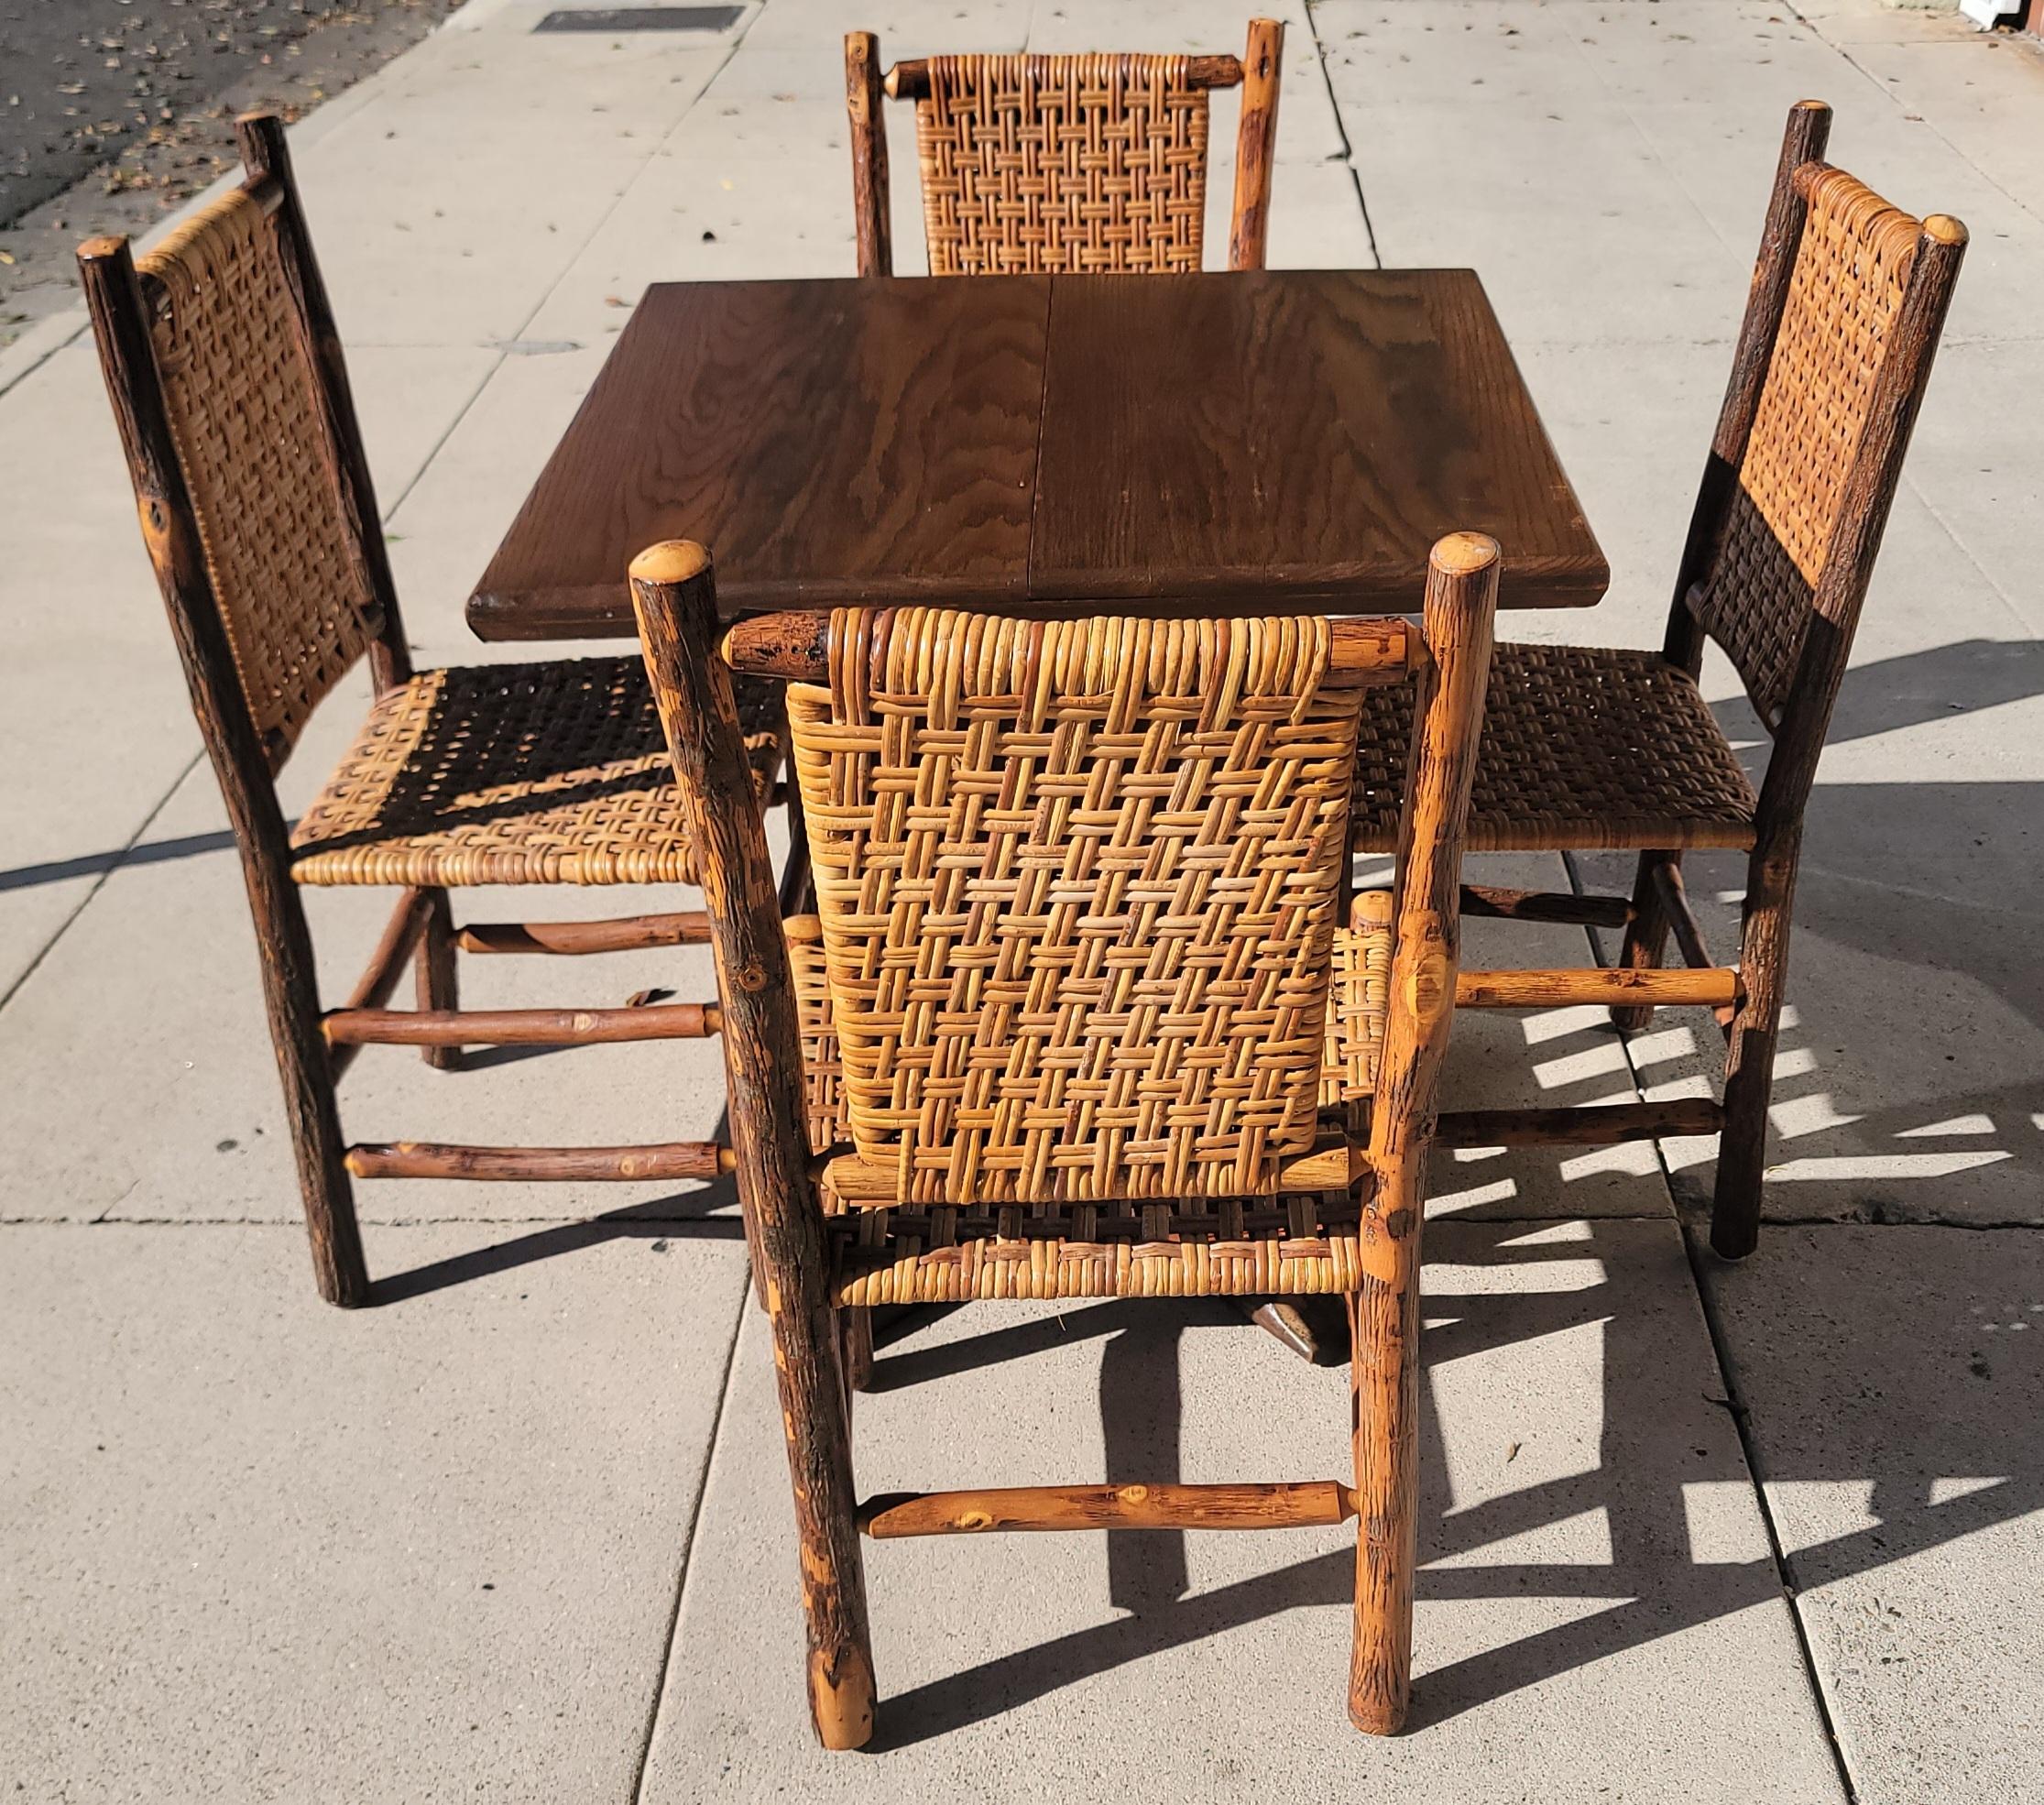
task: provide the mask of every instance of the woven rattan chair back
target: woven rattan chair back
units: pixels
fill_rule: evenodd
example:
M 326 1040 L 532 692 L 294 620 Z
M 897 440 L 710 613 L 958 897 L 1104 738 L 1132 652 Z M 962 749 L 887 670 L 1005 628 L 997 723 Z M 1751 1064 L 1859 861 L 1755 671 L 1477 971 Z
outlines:
M 1202 264 L 1209 105 L 1206 90 L 1189 84 L 1186 57 L 1091 54 L 1059 56 L 941 56 L 929 60 L 930 94 L 914 105 L 929 271 L 933 276 L 1058 271 L 1101 273 L 1197 271 Z
M 1750 430 L 1713 530 L 1702 572 L 1679 599 L 1737 667 L 1755 709 L 1771 729 L 1778 726 L 1796 683 L 1807 632 L 1849 494 L 1863 462 L 1887 450 L 1899 464 L 1900 442 L 1872 443 L 1867 430 L 1886 359 L 1910 351 L 1896 345 L 1896 331 L 1922 225 L 1841 170 L 1812 162 L 1794 172 L 1794 191 L 1804 215 Z
M 277 213 L 256 187 L 243 187 L 205 208 L 136 263 L 150 308 L 157 371 L 187 494 L 200 527 L 212 585 L 252 718 L 278 766 L 316 706 L 381 634 L 382 614 L 359 534 L 347 516 L 338 476 L 340 458 L 311 343 L 291 282 Z
M 1023 621 L 914 608 L 844 611 L 833 625 L 829 685 L 794 685 L 789 712 L 822 927 L 827 989 L 841 1047 L 843 1106 L 856 1152 L 895 1174 L 900 1201 L 959 1203 L 1262 1194 L 1275 1189 L 1279 1158 L 1313 1143 L 1332 944 L 1342 885 L 1350 788 L 1365 673 L 1335 668 L 1324 618 Z
M 1254 20 L 1245 58 L 1130 54 L 939 56 L 899 66 L 885 78 L 887 93 L 913 99 L 928 266 L 932 276 L 1034 273 L 1162 273 L 1198 271 L 1204 256 L 1210 89 L 1243 84 L 1230 268 L 1261 268 L 1262 260 L 1284 27 L 1272 20 Z M 889 274 L 886 166 L 877 45 L 870 34 L 854 33 L 846 39 L 861 274 Z

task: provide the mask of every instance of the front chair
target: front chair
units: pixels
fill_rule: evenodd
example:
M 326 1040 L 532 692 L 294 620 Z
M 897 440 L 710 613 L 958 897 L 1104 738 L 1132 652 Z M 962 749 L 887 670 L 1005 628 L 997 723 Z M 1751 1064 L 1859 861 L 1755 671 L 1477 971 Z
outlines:
M 471 884 L 692 882 L 698 878 L 641 660 L 629 657 L 413 671 L 341 354 L 277 118 L 255 115 L 236 122 L 246 180 L 137 260 L 124 238 L 96 238 L 80 248 L 81 273 L 153 564 L 241 856 L 319 1287 L 326 1300 L 352 1307 L 370 1295 L 350 1182 L 356 1176 L 590 1180 L 703 1177 L 729 1168 L 728 1152 L 708 1143 L 556 1148 L 346 1143 L 334 1086 L 362 1044 L 418 1045 L 432 1065 L 452 1066 L 463 1045 L 641 1041 L 715 1034 L 716 1006 L 475 1012 L 456 1009 L 455 952 L 581 954 L 672 945 L 707 937 L 699 913 L 569 922 L 454 924 L 446 887 Z M 402 892 L 365 973 L 341 1009 L 322 1011 L 299 884 L 395 885 Z M 377 698 L 352 748 L 293 830 L 285 821 L 273 782 L 315 707 L 366 656 Z M 785 752 L 777 693 L 754 684 L 741 691 L 743 758 L 758 797 Z M 409 961 L 416 964 L 417 1010 L 387 1009 Z
M 1208 95 L 1211 90 L 1242 86 L 1228 268 L 1260 269 L 1264 264 L 1284 27 L 1280 21 L 1252 18 L 1243 57 L 1113 54 L 943 56 L 899 63 L 882 76 L 877 37 L 869 31 L 847 34 L 845 50 L 859 275 L 892 274 L 888 159 L 882 96 L 913 102 L 930 274 L 1191 272 L 1202 268 L 1207 188 Z
M 1791 110 L 1733 368 L 1680 564 L 1661 651 L 1501 644 L 1496 649 L 1468 834 L 1470 850 L 1640 850 L 1633 897 L 1511 896 L 1493 912 L 1625 930 L 1612 1013 L 1622 1028 L 1644 1027 L 1659 1005 L 1711 1005 L 1728 1041 L 1723 1101 L 1638 1110 L 1629 1124 L 1597 1110 L 1556 1112 L 1555 1141 L 1587 1139 L 1593 1118 L 1607 1117 L 1598 1140 L 1721 1132 L 1711 1244 L 1724 1258 L 1744 1257 L 1757 1245 L 1772 1072 L 1805 807 L 1965 246 L 1965 228 L 1948 215 L 1916 220 L 1823 161 L 1831 109 L 1808 100 Z M 1714 966 L 1682 883 L 1682 852 L 1709 848 L 1744 850 L 1749 860 L 1737 967 Z M 1405 749 L 1398 711 L 1376 699 L 1365 722 L 1354 840 L 1358 851 L 1387 852 L 1396 844 Z M 1726 651 L 1774 744 L 1757 797 L 1696 684 L 1706 637 Z M 1671 931 L 1689 969 L 1658 969 Z
M 1498 552 L 1489 540 L 1458 535 L 1435 548 L 1422 630 L 1401 620 L 1012 618 L 911 607 L 757 617 L 719 636 L 708 554 L 688 543 L 653 547 L 631 571 L 642 638 L 690 827 L 705 863 L 738 1171 L 763 1264 L 801 1543 L 813 1719 L 827 1747 L 857 1747 L 871 1734 L 875 1697 L 858 1537 L 1017 1529 L 1293 1526 L 1360 1518 L 1351 1716 L 1365 1730 L 1395 1730 L 1407 1702 L 1415 1542 L 1418 1246 L 1437 1073 L 1457 999 L 1458 866 L 1492 637 Z M 846 1329 L 858 1309 L 888 1302 L 1334 1293 L 1349 1299 L 1356 1419 L 1353 1482 L 1034 1488 L 856 1499 L 850 1455 Z M 814 920 L 782 922 L 734 695 L 734 672 L 783 677 L 818 904 Z M 1402 696 L 1415 735 L 1395 892 L 1347 901 L 1350 771 L 1366 697 Z

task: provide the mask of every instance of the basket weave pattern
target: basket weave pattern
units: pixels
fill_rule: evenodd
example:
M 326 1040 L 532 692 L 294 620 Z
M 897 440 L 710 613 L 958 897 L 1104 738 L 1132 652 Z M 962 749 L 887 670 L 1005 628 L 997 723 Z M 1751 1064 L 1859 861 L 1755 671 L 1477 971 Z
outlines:
M 1070 1206 L 852 1206 L 831 1186 L 827 1165 L 821 1189 L 838 1300 L 845 1305 L 959 1302 L 976 1298 L 1056 1298 L 1080 1296 L 1337 1294 L 1356 1288 L 1361 1272 L 1358 1198 L 1344 1190 L 1248 1198 L 1120 1199 Z M 1320 1095 L 1323 1120 L 1332 1135 L 1365 1132 L 1383 1030 L 1392 949 L 1390 892 L 1374 891 L 1359 897 L 1357 927 L 1335 931 Z M 797 918 L 788 924 L 800 1006 L 812 1146 L 822 1154 L 847 1142 L 840 1062 L 814 918 Z
M 1791 687 L 1816 590 L 1915 252 L 1919 222 L 1887 203 L 1843 170 L 1824 168 L 1808 186 L 1808 213 L 1772 357 L 1733 498 L 1709 574 L 1690 596 L 1691 612 L 1731 657 L 1763 717 L 1776 723 Z
M 356 740 L 295 828 L 293 877 L 308 884 L 465 885 L 503 883 L 699 882 L 695 851 L 684 829 L 668 749 L 641 658 L 636 656 L 455 668 L 422 673 L 376 702 Z M 763 792 L 776 775 L 782 755 L 778 686 L 740 681 L 737 688 L 755 773 Z
M 931 95 L 916 104 L 917 135 L 930 271 L 933 276 L 989 273 L 1197 271 L 1202 257 L 1208 119 L 1208 93 L 1189 86 L 1183 56 L 1088 54 L 1059 56 L 948 56 L 930 59 Z
M 1026 622 L 916 609 L 843 612 L 833 626 L 831 686 L 792 686 L 789 715 L 812 851 L 846 1121 L 859 1158 L 890 1173 L 891 1196 L 902 1204 L 1059 1203 L 1271 1194 L 1279 1157 L 1312 1145 L 1320 1083 L 1329 963 L 1363 679 L 1329 669 L 1324 620 Z
M 271 220 L 247 191 L 238 190 L 197 213 L 136 265 L 158 300 L 152 331 L 171 431 L 200 531 L 211 580 L 254 723 L 278 766 L 317 705 L 363 654 L 372 636 L 375 599 L 344 514 L 332 447 Z

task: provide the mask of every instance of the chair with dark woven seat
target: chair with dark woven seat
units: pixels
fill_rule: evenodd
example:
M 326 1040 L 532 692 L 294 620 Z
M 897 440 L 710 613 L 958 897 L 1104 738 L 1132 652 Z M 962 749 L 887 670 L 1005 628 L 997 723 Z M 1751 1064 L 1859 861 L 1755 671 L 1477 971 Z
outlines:
M 901 63 L 882 75 L 877 38 L 870 32 L 847 33 L 845 43 L 859 275 L 892 274 L 884 96 L 913 101 L 930 274 L 1190 272 L 1203 268 L 1209 92 L 1242 86 L 1228 268 L 1263 268 L 1284 38 L 1282 22 L 1252 18 L 1243 57 L 1126 54 L 942 56 Z
M 1820 102 L 1792 108 L 1733 368 L 1680 564 L 1661 652 L 1500 644 L 1494 663 L 1467 844 L 1481 851 L 1637 849 L 1641 855 L 1633 897 L 1514 897 L 1503 912 L 1625 928 L 1620 973 L 1642 987 L 1612 1010 L 1622 1027 L 1645 1026 L 1658 1001 L 1679 1000 L 1675 979 L 1719 971 L 1730 988 L 1716 1008 L 1729 1039 L 1711 1242 L 1722 1256 L 1742 1257 L 1756 1245 L 1772 1071 L 1803 815 L 1886 519 L 1966 242 L 1964 227 L 1946 215 L 1913 219 L 1821 159 L 1831 115 Z M 1682 852 L 1712 847 L 1750 854 L 1737 969 L 1713 967 L 1681 882 Z M 1374 697 L 1366 714 L 1356 812 L 1358 850 L 1391 848 L 1404 760 L 1396 714 Z M 1773 742 L 1757 797 L 1696 685 L 1706 637 L 1726 651 Z M 1692 973 L 1657 972 L 1671 930 Z
M 710 1176 L 729 1165 L 726 1149 L 687 1142 L 619 1147 L 347 1146 L 340 1128 L 334 1085 L 360 1045 L 421 1045 L 431 1064 L 452 1066 L 464 1045 L 647 1040 L 716 1033 L 715 1005 L 584 1011 L 458 1011 L 456 951 L 585 953 L 699 941 L 707 926 L 697 913 L 584 922 L 454 924 L 446 887 L 474 884 L 695 882 L 698 864 L 681 818 L 659 717 L 639 657 L 413 672 L 344 366 L 277 119 L 256 115 L 237 122 L 246 180 L 137 260 L 124 239 L 94 239 L 80 249 L 81 270 L 142 518 L 200 725 L 241 850 L 320 1292 L 344 1306 L 365 1302 L 370 1291 L 352 1195 L 353 1176 L 640 1179 Z M 322 1012 L 299 884 L 398 885 L 403 892 L 366 972 L 344 1007 Z M 273 782 L 318 705 L 366 657 L 377 695 L 362 731 L 321 793 L 288 833 Z M 763 794 L 785 755 L 779 686 L 751 684 L 743 693 L 749 778 Z M 385 1009 L 409 961 L 416 963 L 417 1011 Z

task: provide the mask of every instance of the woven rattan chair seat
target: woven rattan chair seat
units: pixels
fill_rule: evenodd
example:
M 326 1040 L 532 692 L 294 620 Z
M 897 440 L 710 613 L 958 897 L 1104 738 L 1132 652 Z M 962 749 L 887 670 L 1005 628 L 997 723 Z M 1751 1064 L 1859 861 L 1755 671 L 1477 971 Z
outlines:
M 1084 1296 L 1339 1294 L 1355 1289 L 1361 1277 L 1358 1198 L 1343 1190 L 1242 1198 L 1105 1199 L 1094 1203 L 962 1208 L 854 1204 L 831 1186 L 827 1166 L 822 1188 L 838 1300 L 845 1305 Z M 1345 1105 L 1372 1097 L 1384 1017 L 1392 942 L 1389 892 L 1370 892 L 1360 898 L 1356 928 L 1336 932 L 1321 1102 L 1330 1138 L 1339 1136 Z M 789 923 L 802 1019 L 812 1143 L 819 1153 L 847 1143 L 836 1042 L 831 1027 L 822 954 L 814 917 Z
M 1615 848 L 1751 848 L 1756 803 L 1750 782 L 1692 679 L 1652 651 L 1499 643 L 1492 668 L 1467 842 L 1469 851 Z M 1357 852 L 1394 852 L 1411 733 L 1411 702 L 1396 691 L 1377 690 L 1365 698 L 1350 843 Z
M 307 884 L 465 885 L 532 883 L 697 882 L 696 860 L 683 826 L 668 749 L 641 659 L 636 656 L 451 668 L 422 673 L 376 702 L 356 740 L 295 828 L 293 877 Z M 785 746 L 780 722 L 781 685 L 740 680 L 737 688 L 748 744 L 762 790 L 778 773 Z

